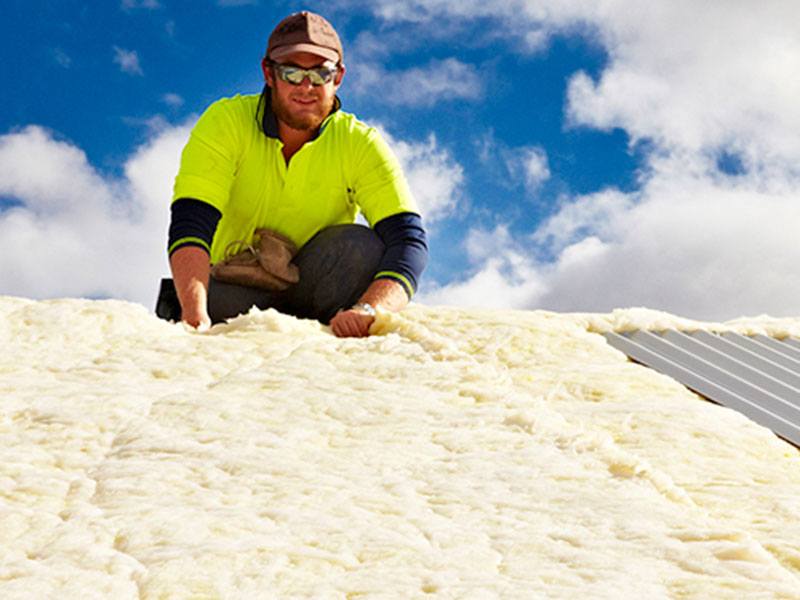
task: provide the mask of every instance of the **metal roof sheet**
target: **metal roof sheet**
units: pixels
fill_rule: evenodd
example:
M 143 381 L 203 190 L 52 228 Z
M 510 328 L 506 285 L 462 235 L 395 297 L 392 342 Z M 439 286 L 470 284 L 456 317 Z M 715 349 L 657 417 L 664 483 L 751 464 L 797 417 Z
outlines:
M 715 334 L 703 331 L 687 332 L 672 330 L 657 332 L 639 330 L 628 333 L 604 333 L 609 343 L 626 354 L 633 360 L 668 375 L 709 400 L 738 411 L 800 448 L 800 340 L 789 338 L 783 341 L 761 335 L 747 336 L 734 333 Z

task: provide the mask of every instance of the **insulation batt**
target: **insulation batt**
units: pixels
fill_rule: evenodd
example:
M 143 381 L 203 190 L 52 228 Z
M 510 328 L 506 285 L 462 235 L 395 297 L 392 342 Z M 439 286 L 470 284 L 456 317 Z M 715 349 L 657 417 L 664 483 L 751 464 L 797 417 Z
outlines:
M 607 598 L 800 599 L 800 456 L 797 450 L 736 412 L 702 400 L 673 380 L 630 362 L 597 332 L 642 326 L 660 328 L 676 324 L 778 335 L 800 332 L 800 322 L 763 317 L 713 326 L 636 308 L 603 315 L 461 309 L 413 305 L 400 314 L 380 314 L 368 339 L 339 339 L 318 323 L 257 310 L 201 334 L 157 319 L 142 306 L 118 301 L 58 300 L 41 302 L 0 296 L 0 597 L 4 599 L 354 598 Z

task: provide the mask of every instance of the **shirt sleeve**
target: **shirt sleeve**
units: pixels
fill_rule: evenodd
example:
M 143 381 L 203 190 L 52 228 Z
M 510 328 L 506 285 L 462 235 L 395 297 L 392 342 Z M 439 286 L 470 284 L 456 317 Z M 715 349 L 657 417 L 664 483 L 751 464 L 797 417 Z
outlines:
M 419 280 L 428 260 L 428 252 L 426 235 L 420 216 L 414 213 L 401 213 L 389 217 L 377 223 L 374 229 L 385 245 L 385 253 L 373 279 L 393 279 L 403 286 L 409 298 L 413 296 L 417 289 Z
M 216 208 L 220 213 L 224 213 L 243 148 L 242 137 L 242 128 L 237 118 L 235 99 L 223 99 L 212 104 L 202 115 L 192 130 L 189 140 L 183 150 L 179 171 L 176 177 L 173 192 L 173 203 L 181 198 L 193 198 L 201 200 Z
M 168 255 L 171 256 L 177 249 L 187 246 L 203 247 L 210 256 L 212 242 L 217 225 L 221 217 L 221 213 L 208 203 L 192 198 L 179 198 L 171 205 L 171 217 L 169 229 L 168 248 Z
M 355 156 L 355 173 L 352 192 L 354 200 L 361 210 L 369 223 L 373 226 L 387 217 L 404 212 L 420 213 L 397 158 L 383 138 L 375 129 L 370 128 L 366 132 Z

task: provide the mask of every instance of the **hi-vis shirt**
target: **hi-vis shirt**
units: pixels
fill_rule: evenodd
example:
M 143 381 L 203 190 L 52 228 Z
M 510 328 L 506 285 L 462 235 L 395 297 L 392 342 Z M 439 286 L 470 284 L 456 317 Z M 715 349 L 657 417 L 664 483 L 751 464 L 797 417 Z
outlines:
M 231 242 L 251 239 L 255 229 L 264 227 L 282 234 L 290 239 L 300 248 L 320 230 L 331 225 L 353 223 L 360 210 L 372 226 L 387 217 L 406 212 L 419 213 L 398 161 L 378 132 L 358 120 L 354 115 L 337 110 L 325 119 L 316 138 L 303 145 L 292 157 L 287 165 L 282 153 L 283 144 L 278 138 L 265 135 L 256 117 L 259 95 L 237 96 L 213 103 L 199 119 L 182 154 L 180 168 L 175 180 L 172 202 L 184 198 L 194 198 L 212 205 L 222 214 L 209 251 L 212 264 L 224 259 L 226 249 Z

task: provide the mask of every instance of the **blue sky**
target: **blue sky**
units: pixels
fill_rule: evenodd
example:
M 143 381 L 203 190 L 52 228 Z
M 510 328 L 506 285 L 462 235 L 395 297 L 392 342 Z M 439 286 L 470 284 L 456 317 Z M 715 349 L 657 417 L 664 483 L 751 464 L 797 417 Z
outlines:
M 222 96 L 261 90 L 259 63 L 270 30 L 284 15 L 305 8 L 327 15 L 342 36 L 348 73 L 340 93 L 345 109 L 380 127 L 392 140 L 427 215 L 431 233 L 431 260 L 419 300 L 436 303 L 591 311 L 639 304 L 695 317 L 722 319 L 755 312 L 794 314 L 800 286 L 790 281 L 797 250 L 772 230 L 793 226 L 798 126 L 791 86 L 784 78 L 798 65 L 797 27 L 791 24 L 792 3 L 768 2 L 758 14 L 709 1 L 701 11 L 688 2 L 653 1 L 645 11 L 639 3 L 621 0 L 596 3 L 510 0 L 494 2 L 316 2 L 123 0 L 102 2 L 12 0 L 0 25 L 0 85 L 5 92 L 0 124 L 0 233 L 7 231 L 0 293 L 38 298 L 61 296 L 116 297 L 152 304 L 157 279 L 167 271 L 162 247 L 176 155 L 192 121 L 209 103 Z M 11 258 L 38 237 L 58 240 L 22 258 L 36 263 L 26 270 Z M 744 31 L 752 42 L 747 52 L 730 47 Z M 48 274 L 47 265 L 58 264 L 59 277 Z M 128 278 L 118 262 L 131 265 Z

